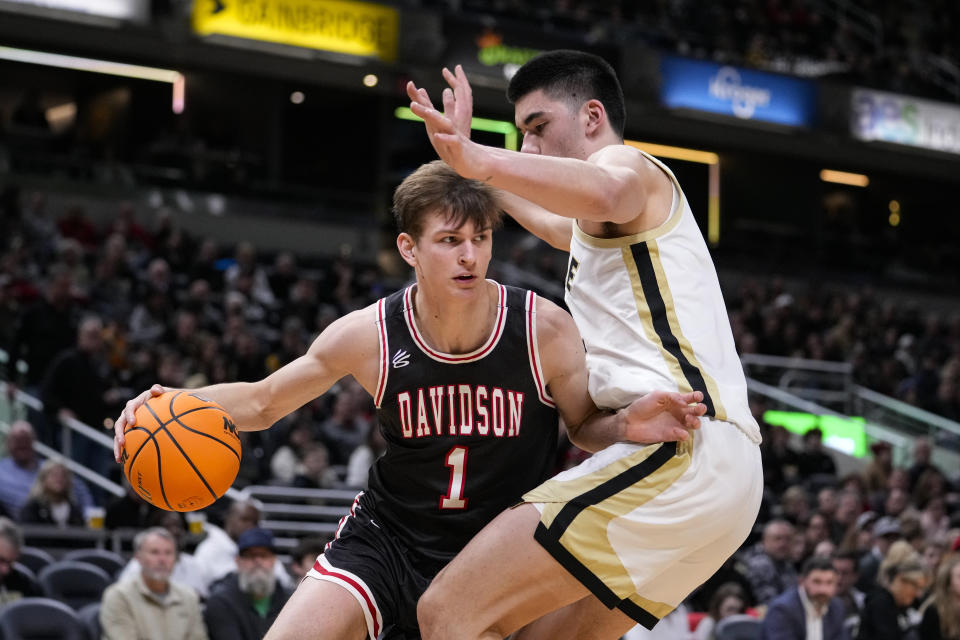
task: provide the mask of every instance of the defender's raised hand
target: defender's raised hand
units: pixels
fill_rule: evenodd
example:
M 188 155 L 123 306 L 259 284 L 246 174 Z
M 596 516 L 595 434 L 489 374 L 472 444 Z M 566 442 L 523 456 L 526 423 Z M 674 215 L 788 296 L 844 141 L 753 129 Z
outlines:
M 645 444 L 660 442 L 683 441 L 690 437 L 689 431 L 700 428 L 700 417 L 706 413 L 706 406 L 702 404 L 703 394 L 699 391 L 684 393 L 661 391 L 654 391 L 643 396 L 633 402 L 621 411 L 626 422 L 626 436 L 629 441 Z

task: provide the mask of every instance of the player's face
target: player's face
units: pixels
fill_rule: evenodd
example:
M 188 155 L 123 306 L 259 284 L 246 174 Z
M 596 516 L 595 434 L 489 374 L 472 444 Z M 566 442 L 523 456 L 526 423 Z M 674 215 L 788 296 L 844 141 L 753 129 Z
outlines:
M 515 103 L 515 122 L 523 135 L 522 152 L 557 157 L 587 159 L 585 130 L 581 121 L 583 115 L 582 110 L 573 109 L 567 102 L 551 98 L 540 89 L 526 95 Z
M 443 215 L 432 214 L 425 221 L 422 234 L 412 249 L 419 284 L 429 290 L 449 293 L 456 296 L 470 295 L 484 290 L 483 286 L 492 251 L 492 230 L 476 228 L 471 220 L 458 227 Z

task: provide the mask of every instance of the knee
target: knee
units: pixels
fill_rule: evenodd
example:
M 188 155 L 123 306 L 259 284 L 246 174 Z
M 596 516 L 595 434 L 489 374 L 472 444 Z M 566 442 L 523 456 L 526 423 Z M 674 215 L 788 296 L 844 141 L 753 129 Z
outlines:
M 441 632 L 444 614 L 450 609 L 443 603 L 442 591 L 436 587 L 435 581 L 419 599 L 417 605 L 417 618 L 421 636 L 425 640 L 442 637 Z

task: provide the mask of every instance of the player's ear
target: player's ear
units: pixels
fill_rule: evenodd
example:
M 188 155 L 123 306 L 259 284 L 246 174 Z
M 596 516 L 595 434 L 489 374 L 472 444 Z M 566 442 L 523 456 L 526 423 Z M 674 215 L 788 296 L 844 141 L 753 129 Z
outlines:
M 415 247 L 416 243 L 414 239 L 410 234 L 403 232 L 398 235 L 397 240 L 397 246 L 400 254 L 404 261 L 412 267 L 416 267 Z
M 586 120 L 585 127 L 586 132 L 589 136 L 595 134 L 606 119 L 606 113 L 602 102 L 596 99 L 591 99 L 584 104 L 583 111 Z

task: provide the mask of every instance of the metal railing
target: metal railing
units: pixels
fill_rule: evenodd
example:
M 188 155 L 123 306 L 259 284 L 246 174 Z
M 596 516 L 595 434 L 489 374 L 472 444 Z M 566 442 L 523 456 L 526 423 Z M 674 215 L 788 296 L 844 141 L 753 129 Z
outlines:
M 757 354 L 744 354 L 741 359 L 745 372 L 749 376 L 788 391 L 799 397 L 826 405 L 837 411 L 848 414 L 853 410 L 853 365 L 847 362 L 836 362 Z

